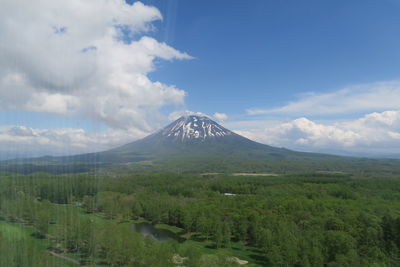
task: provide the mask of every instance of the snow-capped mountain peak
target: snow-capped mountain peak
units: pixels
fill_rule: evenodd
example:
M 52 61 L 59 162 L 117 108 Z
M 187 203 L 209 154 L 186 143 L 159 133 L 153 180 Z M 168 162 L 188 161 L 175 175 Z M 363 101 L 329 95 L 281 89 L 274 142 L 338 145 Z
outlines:
M 203 140 L 211 138 L 213 139 L 228 136 L 234 133 L 223 127 L 217 123 L 205 116 L 189 115 L 187 116 L 183 116 L 160 131 L 161 135 L 167 138 L 184 141 L 191 140 Z

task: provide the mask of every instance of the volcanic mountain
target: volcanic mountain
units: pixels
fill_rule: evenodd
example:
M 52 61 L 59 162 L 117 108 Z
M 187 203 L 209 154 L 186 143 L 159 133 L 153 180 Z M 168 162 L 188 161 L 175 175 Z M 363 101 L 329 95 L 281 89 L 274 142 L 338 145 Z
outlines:
M 246 138 L 231 131 L 205 116 L 190 115 L 181 117 L 164 128 L 144 138 L 104 152 L 86 154 L 63 158 L 68 161 L 75 162 L 93 162 L 109 164 L 122 163 L 150 164 L 170 170 L 194 170 L 199 171 L 210 170 L 219 171 L 234 168 L 235 170 L 264 169 L 279 164 L 283 161 L 323 160 L 342 157 L 292 151 L 284 148 L 278 148 L 258 143 Z
M 125 161 L 123 162 L 157 159 L 163 158 L 180 157 L 189 158 L 201 156 L 214 157 L 218 155 L 226 157 L 230 157 L 234 154 L 242 154 L 247 152 L 261 150 L 270 153 L 277 153 L 286 151 L 287 150 L 272 147 L 254 142 L 227 129 L 205 116 L 200 116 L 190 115 L 181 117 L 164 128 L 142 139 L 122 146 L 105 152 L 96 153 L 101 159 L 101 161 Z
M 53 168 L 55 173 L 88 171 L 98 167 L 110 167 L 114 166 L 134 168 L 140 171 L 146 169 L 175 172 L 227 172 L 240 171 L 244 172 L 263 171 L 285 171 L 293 169 L 300 170 L 315 167 L 326 169 L 332 169 L 332 162 L 341 163 L 348 162 L 350 158 L 321 154 L 292 151 L 284 148 L 277 148 L 252 141 L 227 129 L 205 116 L 190 115 L 179 118 L 164 128 L 144 138 L 107 151 L 70 156 L 58 157 L 45 157 L 20 161 L 16 164 L 9 160 L 7 166 L 8 170 L 19 170 L 24 166 L 25 172 L 42 171 L 49 171 L 49 168 Z M 326 168 L 324 167 L 324 163 L 329 163 Z

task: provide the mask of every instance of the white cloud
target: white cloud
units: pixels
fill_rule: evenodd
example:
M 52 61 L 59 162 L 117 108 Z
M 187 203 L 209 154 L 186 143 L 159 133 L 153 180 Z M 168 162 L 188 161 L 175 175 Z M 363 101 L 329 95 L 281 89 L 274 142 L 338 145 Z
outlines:
M 131 136 L 137 136 L 142 137 L 146 134 L 142 132 L 134 132 L 119 130 L 110 130 L 100 133 L 92 132 L 88 132 L 83 129 L 78 129 L 68 128 L 47 130 L 49 129 L 37 129 L 24 126 L 2 126 L 0 129 L 0 159 L 8 158 L 32 156 L 59 155 L 78 154 L 105 150 L 133 141 Z
M 365 115 L 364 117 L 352 122 L 345 124 L 348 127 L 359 129 L 366 127 L 373 129 L 380 130 L 391 130 L 400 131 L 400 113 L 399 109 L 394 111 L 387 111 L 379 113 L 377 112 Z
M 179 118 L 183 116 L 191 116 L 189 115 L 203 116 L 210 117 L 210 116 L 204 113 L 200 112 L 196 112 L 188 110 L 178 110 L 169 114 L 168 119 L 171 121 L 177 120 Z
M 121 129 L 131 132 L 151 132 L 165 117 L 158 111 L 165 106 L 180 108 L 184 103 L 186 92 L 173 86 L 149 80 L 147 74 L 155 69 L 154 61 L 158 58 L 166 60 L 183 59 L 190 59 L 190 56 L 143 34 L 154 29 L 153 21 L 162 19 L 162 15 L 156 8 L 145 5 L 139 2 L 129 5 L 123 0 L 45 0 L 39 1 L 3 0 L 0 12 L 0 30 L 2 41 L 0 45 L 0 110 L 18 110 L 51 113 L 66 116 L 74 116 L 99 121 L 114 129 Z
M 382 82 L 348 87 L 334 92 L 321 94 L 317 93 L 308 93 L 304 94 L 297 100 L 280 107 L 268 109 L 261 109 L 253 108 L 247 110 L 247 114 L 251 115 L 268 114 L 280 114 L 302 116 L 322 115 L 343 114 L 348 114 L 356 112 L 363 112 L 382 111 L 394 109 L 400 109 L 400 81 L 393 81 L 391 82 Z
M 228 115 L 224 113 L 219 113 L 217 112 L 213 114 L 213 117 L 220 121 L 224 121 L 228 119 Z
M 352 154 L 363 155 L 395 155 L 400 156 L 400 110 L 380 112 L 376 112 L 368 114 L 359 119 L 333 123 L 329 124 L 325 123 L 318 123 L 303 117 L 283 123 L 274 127 L 262 130 L 258 129 L 250 130 L 237 130 L 236 132 L 256 141 L 274 146 L 283 147 L 305 151 L 312 151 L 330 153 Z

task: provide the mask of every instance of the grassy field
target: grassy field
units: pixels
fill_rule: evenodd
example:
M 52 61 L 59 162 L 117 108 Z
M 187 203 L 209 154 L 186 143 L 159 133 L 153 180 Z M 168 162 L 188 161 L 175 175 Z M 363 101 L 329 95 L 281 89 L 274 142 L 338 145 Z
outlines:
M 63 259 L 52 256 L 48 253 L 47 248 L 50 247 L 50 241 L 46 239 L 38 239 L 32 236 L 34 231 L 31 227 L 22 225 L 15 223 L 8 223 L 0 220 L 0 231 L 1 243 L 0 245 L 1 249 L 0 266 L 59 266 L 61 267 L 76 266 L 76 264 L 71 263 Z

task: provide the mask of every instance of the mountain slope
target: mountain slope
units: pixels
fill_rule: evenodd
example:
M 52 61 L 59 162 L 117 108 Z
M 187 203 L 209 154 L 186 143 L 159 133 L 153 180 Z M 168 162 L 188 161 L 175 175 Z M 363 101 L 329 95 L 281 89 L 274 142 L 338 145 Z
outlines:
M 128 168 L 140 171 L 147 170 L 178 172 L 253 172 L 270 171 L 277 172 L 318 170 L 341 170 L 371 167 L 381 163 L 376 160 L 344 157 L 322 154 L 291 151 L 287 149 L 273 147 L 255 142 L 233 132 L 206 117 L 193 115 L 180 118 L 157 132 L 142 139 L 107 151 L 64 157 L 46 157 L 17 161 L 8 161 L 3 165 L 2 170 L 22 172 L 49 171 L 55 173 L 88 171 L 100 167 L 110 167 L 117 166 L 117 169 Z M 386 163 L 390 161 L 382 161 Z
M 100 161 L 111 162 L 124 162 L 170 158 L 180 157 L 184 160 L 188 158 L 199 157 L 210 157 L 221 156 L 225 157 L 240 156 L 244 157 L 248 156 L 253 157 L 267 156 L 272 157 L 283 157 L 289 150 L 277 148 L 257 143 L 235 133 L 223 127 L 210 119 L 206 117 L 194 116 L 187 116 L 180 118 L 159 131 L 142 139 L 105 152 L 96 153 Z
M 63 161 L 87 163 L 94 162 L 101 164 L 131 163 L 137 167 L 141 167 L 142 161 L 156 169 L 172 171 L 194 171 L 198 172 L 209 171 L 258 171 L 265 170 L 272 171 L 274 166 L 280 165 L 284 162 L 295 161 L 307 161 L 314 162 L 344 160 L 343 157 L 311 153 L 297 152 L 282 148 L 278 148 L 258 143 L 237 134 L 225 128 L 207 117 L 191 115 L 182 117 L 157 132 L 137 141 L 103 152 L 80 155 L 64 158 Z

